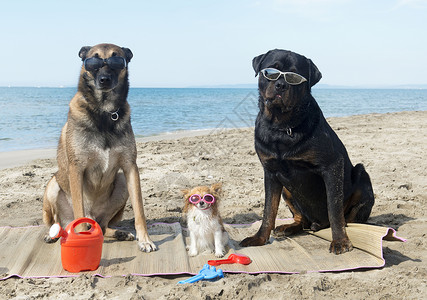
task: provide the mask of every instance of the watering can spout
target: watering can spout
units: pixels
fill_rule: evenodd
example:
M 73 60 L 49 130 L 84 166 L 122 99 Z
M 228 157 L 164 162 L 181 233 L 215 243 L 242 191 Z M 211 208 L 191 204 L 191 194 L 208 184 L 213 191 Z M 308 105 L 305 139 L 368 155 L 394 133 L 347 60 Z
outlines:
M 61 227 L 59 223 L 56 223 L 52 225 L 49 231 L 49 236 L 53 239 L 58 239 L 61 237 L 65 239 L 67 236 L 68 235 L 66 231 Z

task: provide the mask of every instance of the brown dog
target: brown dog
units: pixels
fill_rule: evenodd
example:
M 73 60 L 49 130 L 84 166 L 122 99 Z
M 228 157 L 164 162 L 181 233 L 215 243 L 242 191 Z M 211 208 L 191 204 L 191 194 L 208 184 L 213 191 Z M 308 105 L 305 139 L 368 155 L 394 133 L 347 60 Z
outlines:
M 112 236 L 120 240 L 134 240 L 134 234 L 127 232 L 113 229 L 109 227 L 121 219 L 127 199 L 130 198 L 134 212 L 136 234 L 140 250 L 148 252 L 156 250 L 156 247 L 148 236 L 141 193 L 139 172 L 136 162 L 137 153 L 135 140 L 130 120 L 130 109 L 127 99 L 129 87 L 127 66 L 134 54 L 129 49 L 110 44 L 100 44 L 93 47 L 82 47 L 78 55 L 83 60 L 77 94 L 72 98 L 69 107 L 68 119 L 62 130 L 57 152 L 58 170 L 47 185 L 44 196 L 43 207 L 43 219 L 47 227 L 58 221 L 62 227 L 77 218 L 87 216 L 98 222 L 106 236 Z M 49 242 L 57 241 L 46 236 L 44 241 Z

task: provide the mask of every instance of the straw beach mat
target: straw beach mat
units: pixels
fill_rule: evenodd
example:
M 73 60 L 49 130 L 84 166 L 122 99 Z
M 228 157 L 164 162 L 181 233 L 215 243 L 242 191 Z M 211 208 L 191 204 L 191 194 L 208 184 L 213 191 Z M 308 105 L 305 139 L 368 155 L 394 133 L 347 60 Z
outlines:
M 395 236 L 395 231 L 390 228 L 361 224 L 349 224 L 347 228 L 348 235 L 354 246 L 353 251 L 340 255 L 331 254 L 328 250 L 331 233 L 330 229 L 326 229 L 313 233 L 305 233 L 288 238 L 276 239 L 272 237 L 266 246 L 241 248 L 237 245 L 242 239 L 257 232 L 261 221 L 246 225 L 225 225 L 230 237 L 229 250 L 225 257 L 232 253 L 238 253 L 247 255 L 252 259 L 252 263 L 248 265 L 223 265 L 219 267 L 225 272 L 254 274 L 261 273 L 296 273 L 351 270 L 361 268 L 378 268 L 384 266 L 384 262 L 382 251 L 382 239 L 401 241 L 406 241 Z M 105 277 L 126 275 L 130 274 L 148 276 L 154 275 L 195 274 L 211 259 L 215 259 L 214 254 L 200 254 L 195 257 L 189 257 L 185 248 L 189 240 L 187 230 L 181 227 L 180 223 L 159 223 L 149 226 L 150 236 L 158 247 L 158 251 L 150 253 L 143 253 L 139 251 L 136 242 L 119 241 L 104 239 L 102 257 L 99 268 L 95 271 L 84 273 Z M 15 228 L 7 227 L 0 228 L 0 279 L 6 279 L 12 276 L 17 276 L 25 278 L 38 277 L 60 277 L 79 276 L 80 274 L 69 273 L 62 268 L 60 250 L 60 243 L 49 244 L 43 243 L 43 237 L 46 232 L 46 227 L 41 226 Z M 277 220 L 276 225 L 290 222 L 290 220 Z

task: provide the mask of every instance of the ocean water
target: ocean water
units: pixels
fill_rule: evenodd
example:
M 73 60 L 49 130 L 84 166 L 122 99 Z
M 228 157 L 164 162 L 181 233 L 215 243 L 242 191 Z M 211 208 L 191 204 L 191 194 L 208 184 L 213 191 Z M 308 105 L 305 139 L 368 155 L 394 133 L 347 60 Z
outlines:
M 128 100 L 131 106 L 131 118 L 134 132 L 137 137 L 141 137 L 186 130 L 250 127 L 254 125 L 257 112 L 258 93 L 256 89 L 196 88 L 131 88 L 129 93 Z M 50 88 L 0 87 L 0 151 L 6 151 L 42 148 L 56 148 L 61 129 L 67 119 L 68 103 L 76 92 L 76 88 Z M 326 117 L 333 117 L 372 113 L 383 113 L 401 111 L 427 110 L 427 90 L 389 89 L 313 89 L 312 93 Z

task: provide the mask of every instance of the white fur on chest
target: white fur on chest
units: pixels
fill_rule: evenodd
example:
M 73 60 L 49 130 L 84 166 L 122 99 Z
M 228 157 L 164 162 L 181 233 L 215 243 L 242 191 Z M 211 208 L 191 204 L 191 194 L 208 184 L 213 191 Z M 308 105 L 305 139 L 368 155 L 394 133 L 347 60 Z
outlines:
M 203 236 L 211 234 L 218 230 L 221 230 L 221 226 L 217 217 L 212 216 L 211 210 L 200 210 L 196 208 L 192 208 L 188 213 L 187 221 L 189 230 L 194 232 L 198 236 Z
M 125 150 L 119 146 L 108 147 L 104 148 L 103 146 L 105 142 L 102 138 L 98 138 L 94 136 L 83 136 L 78 134 L 73 137 L 74 143 L 81 145 L 75 148 L 75 154 L 77 157 L 86 168 L 86 170 L 95 170 L 103 174 L 109 172 L 113 166 L 113 168 L 117 166 L 117 160 L 120 156 L 120 152 Z
M 102 173 L 106 173 L 109 168 L 111 164 L 111 163 L 115 163 L 112 160 L 112 152 L 110 148 L 106 148 L 108 149 L 96 149 L 96 151 L 94 151 L 92 155 L 93 159 L 92 163 L 97 165 L 101 169 Z
M 91 189 L 96 190 L 104 190 L 109 191 L 114 180 L 117 172 L 119 168 L 117 162 L 119 155 L 117 152 L 117 149 L 111 148 L 102 149 L 97 147 L 87 149 L 87 160 L 86 165 L 85 176 L 86 184 L 90 185 Z

